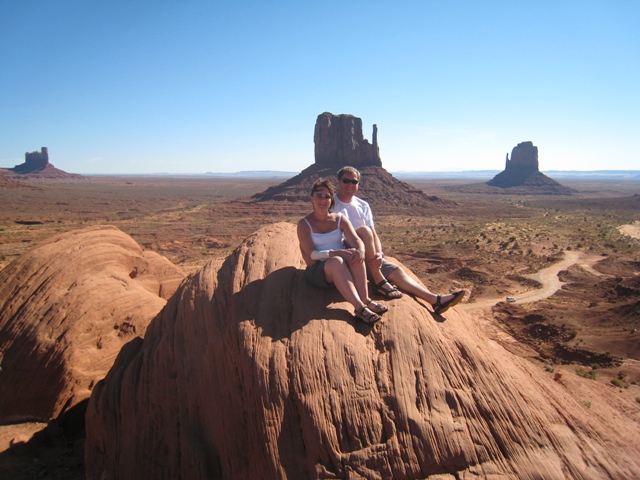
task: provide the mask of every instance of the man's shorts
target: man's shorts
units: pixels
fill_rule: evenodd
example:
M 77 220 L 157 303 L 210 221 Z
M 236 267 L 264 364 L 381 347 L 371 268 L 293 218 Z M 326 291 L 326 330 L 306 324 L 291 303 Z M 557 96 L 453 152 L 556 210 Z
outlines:
M 334 287 L 334 283 L 327 283 L 324 270 L 325 265 L 325 261 L 320 261 L 306 268 L 304 272 L 304 278 L 312 285 L 319 288 L 328 289 Z
M 390 262 L 383 258 L 382 260 L 382 264 L 380 269 L 382 274 L 385 278 L 388 278 L 390 274 L 400 267 L 396 264 Z

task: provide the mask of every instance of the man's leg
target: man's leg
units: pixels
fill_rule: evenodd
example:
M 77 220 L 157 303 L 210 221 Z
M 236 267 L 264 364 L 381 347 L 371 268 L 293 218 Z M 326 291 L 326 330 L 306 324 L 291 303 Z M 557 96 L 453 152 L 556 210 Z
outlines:
M 385 279 L 379 268 L 371 268 L 368 262 L 375 257 L 376 253 L 375 243 L 373 234 L 370 228 L 366 226 L 362 226 L 357 229 L 356 232 L 360 239 L 362 240 L 365 247 L 365 261 L 368 271 L 372 278 L 374 285 Z
M 396 289 L 390 284 L 386 282 L 386 278 L 379 267 L 372 266 L 371 262 L 375 257 L 377 252 L 376 250 L 374 236 L 370 228 L 366 226 L 362 226 L 355 231 L 362 241 L 365 247 L 365 261 L 367 269 L 373 283 L 376 287 L 377 291 L 382 294 L 388 299 L 397 299 L 401 297 L 402 293 Z
M 431 305 L 434 305 L 437 301 L 437 295 L 431 292 L 411 277 L 400 267 L 398 267 L 387 273 L 387 278 L 395 284 L 402 291 L 419 298 L 423 299 Z M 445 304 L 454 298 L 454 294 L 441 295 L 440 303 Z

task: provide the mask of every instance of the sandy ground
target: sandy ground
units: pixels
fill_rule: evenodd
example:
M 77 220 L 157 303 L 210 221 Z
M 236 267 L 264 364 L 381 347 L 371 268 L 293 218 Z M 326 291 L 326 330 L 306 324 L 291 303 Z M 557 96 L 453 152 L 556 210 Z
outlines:
M 619 226 L 620 233 L 640 240 L 640 221 L 637 221 L 632 224 Z

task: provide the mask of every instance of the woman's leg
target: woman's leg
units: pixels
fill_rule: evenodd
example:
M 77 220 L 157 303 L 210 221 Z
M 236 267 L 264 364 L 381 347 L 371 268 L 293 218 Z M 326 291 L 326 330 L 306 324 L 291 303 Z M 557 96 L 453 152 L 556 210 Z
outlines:
M 334 284 L 338 290 L 347 301 L 352 304 L 357 311 L 361 310 L 365 304 L 356 286 L 351 272 L 345 261 L 340 257 L 332 257 L 326 261 L 324 268 L 326 281 Z M 366 300 L 366 292 L 364 297 Z

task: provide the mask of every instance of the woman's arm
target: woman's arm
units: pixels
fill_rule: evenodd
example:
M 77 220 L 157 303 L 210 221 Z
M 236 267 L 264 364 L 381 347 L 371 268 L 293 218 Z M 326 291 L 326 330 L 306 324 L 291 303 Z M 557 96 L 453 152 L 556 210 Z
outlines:
M 297 226 L 297 233 L 299 241 L 300 248 L 304 261 L 309 267 L 317 262 L 311 258 L 311 253 L 315 250 L 315 246 L 312 240 L 310 228 L 304 220 L 305 219 L 301 219 Z

